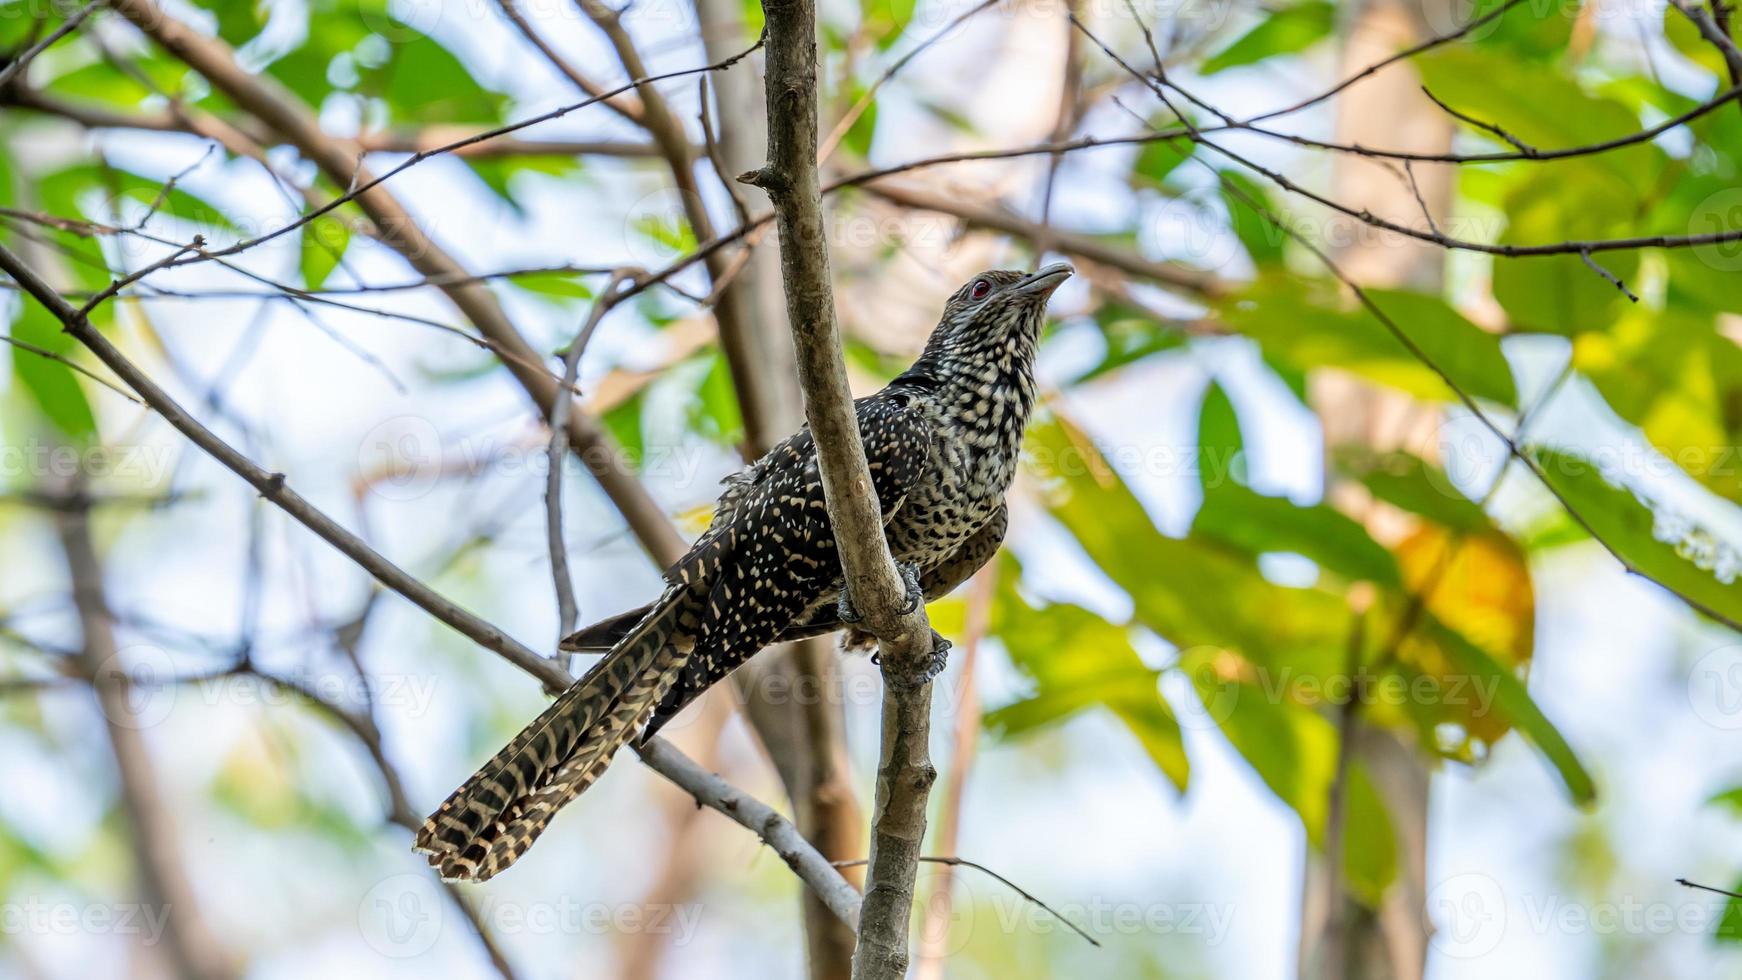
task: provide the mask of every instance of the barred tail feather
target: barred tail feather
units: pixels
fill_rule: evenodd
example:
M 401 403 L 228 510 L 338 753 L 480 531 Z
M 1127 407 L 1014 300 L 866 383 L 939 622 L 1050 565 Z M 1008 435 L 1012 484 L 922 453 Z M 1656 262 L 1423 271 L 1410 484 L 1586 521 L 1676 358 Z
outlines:
M 689 589 L 671 589 L 612 650 L 448 798 L 422 825 L 413 844 L 446 879 L 482 882 L 509 866 L 530 847 L 556 811 L 596 781 L 618 749 L 638 732 L 675 679 L 693 647 L 687 627 L 693 627 Z

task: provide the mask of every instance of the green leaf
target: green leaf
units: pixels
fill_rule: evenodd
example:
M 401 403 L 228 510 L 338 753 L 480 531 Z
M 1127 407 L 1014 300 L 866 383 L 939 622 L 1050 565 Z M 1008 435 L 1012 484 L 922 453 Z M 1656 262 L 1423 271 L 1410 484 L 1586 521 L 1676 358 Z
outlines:
M 991 633 L 1002 642 L 1016 667 L 1035 683 L 1034 695 L 988 713 L 985 723 L 1000 735 L 1013 736 L 1058 723 L 1086 708 L 1103 706 L 1125 724 L 1159 768 L 1182 793 L 1187 787 L 1189 768 L 1179 723 L 1158 690 L 1158 674 L 1144 665 L 1130 641 L 1128 628 L 1111 624 L 1083 607 L 1063 603 L 1034 607 L 1015 592 L 1013 573 L 1000 576 L 1001 585 L 991 619 Z
M 13 375 L 37 407 L 62 435 L 75 442 L 84 442 L 95 438 L 96 426 L 93 410 L 73 370 L 63 363 L 8 344 L 11 352 Z M 77 346 L 72 338 L 63 332 L 58 321 L 33 301 L 21 303 L 21 312 L 13 320 L 10 333 L 13 339 L 65 356 Z
M 1403 290 L 1374 289 L 1366 291 L 1369 298 L 1424 355 L 1468 394 L 1513 407 L 1517 406 L 1517 390 L 1498 337 L 1478 327 L 1437 297 Z
M 1360 451 L 1343 451 L 1336 456 L 1335 463 L 1340 471 L 1357 479 L 1374 497 L 1401 509 L 1418 515 L 1449 529 L 1472 533 L 1487 533 L 1493 529 L 1492 521 L 1479 505 L 1459 491 L 1442 470 L 1409 453 L 1399 451 L 1377 454 Z
M 1229 214 L 1233 230 L 1255 264 L 1262 266 L 1279 263 L 1282 258 L 1286 235 L 1269 216 L 1279 212 L 1271 202 L 1264 187 L 1244 174 L 1230 170 L 1220 171 L 1222 181 L 1221 196 Z
M 519 288 L 567 307 L 577 301 L 585 301 L 593 298 L 594 292 L 578 274 L 560 271 L 535 271 L 515 274 L 506 278 L 508 282 Z
M 1691 20 L 1676 10 L 1674 5 L 1666 3 L 1663 8 L 1662 22 L 1665 38 L 1685 57 L 1720 79 L 1728 79 L 1728 73 L 1723 52 L 1705 39 Z M 1732 39 L 1742 41 L 1732 21 L 1731 29 Z
M 1195 147 L 1189 140 L 1182 138 L 1169 140 L 1156 140 L 1144 143 L 1133 164 L 1132 185 L 1146 184 L 1155 187 L 1162 187 L 1173 172 L 1191 157 Z M 1165 121 L 1151 123 L 1159 129 L 1168 126 Z
M 1387 586 L 1402 585 L 1397 560 L 1358 523 L 1327 505 L 1299 506 L 1284 498 L 1261 495 L 1238 484 L 1226 483 L 1206 491 L 1203 504 L 1193 522 L 1193 533 L 1234 546 L 1253 555 L 1272 552 L 1293 552 L 1305 556 L 1326 569 L 1351 580 L 1364 580 Z
M 1261 683 L 1243 683 L 1222 666 L 1228 658 L 1222 651 L 1200 648 L 1184 652 L 1179 666 L 1189 675 L 1207 713 L 1270 789 L 1300 816 L 1310 841 L 1322 845 L 1329 792 L 1334 778 L 1338 737 L 1333 724 L 1317 712 L 1272 696 Z
M 1209 76 L 1233 67 L 1248 65 L 1274 56 L 1304 51 L 1329 35 L 1333 25 L 1335 9 L 1333 4 L 1322 0 L 1309 0 L 1270 14 L 1255 27 L 1205 60 L 1198 74 Z
M 1348 613 L 1343 599 L 1324 590 L 1281 587 L 1265 579 L 1249 557 L 1198 535 L 1180 539 L 1162 535 L 1120 477 L 1084 434 L 1061 419 L 1031 425 L 1025 451 L 1030 472 L 1037 478 L 1050 513 L 1066 527 L 1090 558 L 1133 599 L 1136 620 L 1182 649 L 1197 646 L 1238 649 L 1254 660 L 1268 661 L 1286 656 L 1292 664 L 1343 662 Z
M 916 7 L 916 0 L 863 0 L 864 4 L 862 13 L 861 28 L 862 33 L 873 40 L 879 49 L 886 50 L 898 41 L 912 18 Z
M 1525 61 L 1503 52 L 1466 45 L 1445 45 L 1411 59 L 1429 90 L 1447 105 L 1480 121 L 1500 127 L 1530 145 L 1543 150 L 1576 147 L 1628 135 L 1640 128 L 1638 118 L 1622 102 L 1585 92 L 1571 77 L 1555 66 Z M 1664 152 L 1649 143 L 1639 143 L 1590 157 L 1555 165 L 1567 170 L 1544 171 L 1544 177 L 1564 183 L 1588 182 L 1599 192 L 1620 196 L 1624 205 L 1630 205 L 1649 189 L 1664 161 Z
M 332 271 L 338 266 L 350 242 L 350 231 L 344 222 L 330 216 L 323 216 L 303 226 L 301 234 L 300 267 L 305 288 L 311 291 L 320 289 Z
M 1118 303 L 1105 303 L 1094 312 L 1093 322 L 1100 330 L 1105 347 L 1102 359 L 1072 380 L 1074 384 L 1081 384 L 1107 375 L 1154 354 L 1184 348 L 1185 342 L 1184 333 L 1175 324 L 1158 322 L 1150 313 Z
M 728 446 L 738 446 L 743 442 L 745 434 L 744 425 L 733 382 L 730 367 L 722 353 L 716 350 L 708 358 L 706 371 L 697 387 L 689 416 L 690 428 L 709 438 Z
M 1493 709 L 1506 718 L 1519 733 L 1549 760 L 1575 803 L 1586 807 L 1595 801 L 1596 791 L 1593 780 L 1568 743 L 1532 699 L 1524 682 L 1456 630 L 1450 629 L 1429 614 L 1423 613 L 1423 628 L 1452 662 L 1454 668 L 1495 691 Z
M 1606 327 L 1619 311 L 1630 307 L 1624 295 L 1576 255 L 1497 257 L 1493 263 L 1493 295 L 1508 314 L 1512 330 L 1574 334 Z M 1499 243 L 1522 245 L 1605 238 L 1627 233 L 1634 220 L 1630 202 L 1634 195 L 1611 182 L 1588 179 L 1589 170 L 1564 176 L 1541 170 L 1509 194 L 1505 206 L 1508 223 Z M 1592 260 L 1625 283 L 1637 283 L 1639 252 L 1611 251 L 1593 255 Z
M 1733 897 L 1726 900 L 1724 912 L 1715 930 L 1714 939 L 1721 943 L 1729 945 L 1742 943 L 1742 900 Z M 1742 881 L 1738 881 L 1730 890 L 1742 892 Z
M 632 396 L 604 413 L 602 420 L 617 446 L 621 448 L 631 465 L 638 467 L 643 464 L 645 457 L 646 439 L 643 424 L 643 413 L 645 388 L 639 390 Z
M 40 178 L 39 187 L 45 204 L 64 203 L 69 209 L 57 213 L 69 216 L 83 214 L 99 222 L 121 222 L 131 225 L 144 220 L 146 227 L 153 228 L 166 215 L 194 225 L 194 231 L 210 238 L 219 233 L 239 233 L 238 226 L 221 209 L 180 186 L 166 188 L 167 181 L 158 180 L 95 163 L 80 163 Z
M 1742 582 L 1737 581 L 1738 557 L 1732 549 L 1708 530 L 1670 511 L 1659 513 L 1629 490 L 1610 485 L 1592 461 L 1576 454 L 1540 448 L 1532 453 L 1556 494 L 1591 527 L 1592 531 L 1638 572 L 1735 621 L 1742 621 Z
M 875 132 L 878 106 L 876 98 L 872 98 L 870 102 L 854 121 L 843 138 L 843 142 L 854 155 L 868 160 Z M 855 105 L 866 95 L 867 89 L 856 83 L 850 87 L 850 104 Z
M 1234 406 L 1220 385 L 1212 381 L 1206 389 L 1199 416 L 1197 444 L 1197 462 L 1200 486 L 1207 491 L 1231 483 L 1246 484 L 1246 468 L 1241 431 Z
M 528 156 L 490 158 L 471 157 L 466 159 L 467 167 L 500 199 L 520 214 L 525 215 L 523 204 L 514 186 L 523 175 L 538 174 L 553 177 L 566 177 L 579 172 L 582 168 L 576 158 L 556 156 Z
M 392 17 L 385 17 L 383 31 L 389 35 L 391 55 L 384 64 L 363 69 L 359 89 L 384 100 L 393 121 L 419 124 L 472 122 L 487 123 L 500 121 L 507 103 L 506 96 L 485 89 L 458 58 L 430 36 Z
M 216 18 L 218 36 L 235 48 L 241 47 L 258 35 L 270 16 L 270 5 L 259 0 L 204 0 L 199 4 Z
M 1281 277 L 1265 277 L 1246 291 L 1219 302 L 1219 313 L 1227 326 L 1258 341 L 1265 351 L 1300 368 L 1337 367 L 1422 397 L 1452 400 L 1453 393 L 1425 361 L 1431 361 L 1467 394 L 1511 406 L 1518 396 L 1498 338 L 1480 329 L 1436 297 L 1399 290 L 1367 289 L 1369 298 L 1426 359 L 1413 352 L 1369 310 L 1347 306 L 1332 292 L 1310 292 L 1295 282 Z
M 1708 805 L 1720 806 L 1730 811 L 1731 816 L 1742 816 L 1742 785 L 1715 794 L 1706 801 Z
M 1370 910 L 1381 907 L 1385 891 L 1396 878 L 1398 850 L 1390 817 L 1383 801 L 1376 789 L 1365 765 L 1353 760 L 1347 770 L 1344 805 L 1343 870 L 1350 891 Z
M 1570 3 L 1548 6 L 1529 4 L 1516 4 L 1497 19 L 1477 28 L 1468 38 L 1471 43 L 1499 51 L 1510 57 L 1553 63 L 1565 50 L 1576 23 L 1580 19 L 1582 4 L 1577 0 Z M 1482 17 L 1503 4 L 1507 0 L 1477 0 L 1466 8 L 1459 7 L 1459 23 L 1468 23 Z
M 1742 501 L 1742 474 L 1737 465 L 1735 446 L 1742 445 L 1742 348 L 1718 330 L 1710 313 L 1688 313 L 1679 308 L 1656 311 L 1630 311 L 1606 331 L 1581 334 L 1574 344 L 1574 364 L 1587 376 L 1617 414 L 1634 424 L 1668 458 L 1713 491 L 1733 501 Z

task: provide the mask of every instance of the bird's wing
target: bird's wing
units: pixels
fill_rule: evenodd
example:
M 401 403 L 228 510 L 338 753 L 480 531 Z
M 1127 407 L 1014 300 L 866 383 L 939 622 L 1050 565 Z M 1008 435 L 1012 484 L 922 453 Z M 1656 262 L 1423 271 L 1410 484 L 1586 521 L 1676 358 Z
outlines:
M 667 575 L 674 581 L 685 579 L 685 566 L 696 566 L 690 574 L 707 577 L 753 540 L 773 552 L 786 552 L 801 560 L 819 561 L 834 560 L 834 539 L 828 517 L 814 438 L 808 426 L 779 444 L 748 468 L 728 478 L 709 528 Z M 906 396 L 885 392 L 856 401 L 855 408 L 872 482 L 885 522 L 898 510 L 915 481 L 923 474 L 933 449 L 932 433 L 920 411 L 913 407 Z
M 669 572 L 675 585 L 706 581 L 711 589 L 701 616 L 698 645 L 653 715 L 646 731 L 654 732 L 700 694 L 770 643 L 823 597 L 837 589 L 840 567 L 833 528 L 829 521 L 813 438 L 806 428 L 777 447 L 729 486 L 712 526 L 687 557 Z M 858 401 L 856 408 L 875 493 L 886 516 L 899 508 L 928 465 L 933 443 L 925 419 L 902 398 L 891 398 L 887 393 Z
M 920 582 L 923 593 L 928 601 L 936 600 L 950 593 L 969 578 L 992 558 L 1001 544 L 1007 528 L 1007 510 L 1002 504 L 981 529 L 964 541 L 948 559 L 922 573 Z M 814 606 L 805 618 L 789 626 L 779 637 L 780 642 L 791 642 L 835 632 L 845 627 L 834 604 Z M 855 645 L 850 636 L 848 646 Z

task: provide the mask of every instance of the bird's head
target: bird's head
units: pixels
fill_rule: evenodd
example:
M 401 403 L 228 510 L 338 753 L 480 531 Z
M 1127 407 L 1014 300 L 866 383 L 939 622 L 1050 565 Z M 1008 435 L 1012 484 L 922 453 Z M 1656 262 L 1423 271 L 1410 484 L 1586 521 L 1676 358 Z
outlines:
M 991 270 L 975 275 L 946 301 L 942 317 L 928 344 L 927 354 L 956 355 L 1011 350 L 1031 357 L 1051 294 L 1074 272 L 1067 263 L 1053 263 L 1031 273 L 1008 270 Z

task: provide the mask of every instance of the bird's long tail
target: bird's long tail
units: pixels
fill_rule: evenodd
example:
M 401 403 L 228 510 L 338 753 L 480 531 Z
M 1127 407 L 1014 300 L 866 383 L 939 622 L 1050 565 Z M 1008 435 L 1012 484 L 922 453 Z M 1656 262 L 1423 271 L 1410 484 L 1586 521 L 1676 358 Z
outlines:
M 531 846 L 557 810 L 591 785 L 605 769 L 617 749 L 638 733 L 651 712 L 669 690 L 693 648 L 693 592 L 680 586 L 668 590 L 607 654 L 456 791 L 422 825 L 413 844 L 447 880 L 485 881 L 510 865 Z

